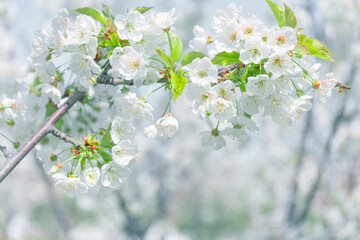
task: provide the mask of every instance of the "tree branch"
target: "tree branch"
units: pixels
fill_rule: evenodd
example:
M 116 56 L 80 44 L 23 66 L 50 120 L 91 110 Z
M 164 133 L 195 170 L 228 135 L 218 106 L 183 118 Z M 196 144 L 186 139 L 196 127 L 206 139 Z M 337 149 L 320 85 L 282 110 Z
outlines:
M 62 140 L 66 142 L 70 143 L 76 147 L 77 148 L 81 147 L 80 146 L 79 142 L 72 138 L 67 136 L 66 134 L 62 132 L 54 126 L 50 126 L 48 130 L 48 133 L 50 133 L 54 136 L 57 137 Z
M 125 85 L 131 86 L 134 85 L 134 80 L 127 80 L 119 78 L 113 77 L 110 75 L 105 75 L 97 78 L 97 84 L 111 85 L 115 86 L 124 84 Z M 163 78 L 159 80 L 158 83 L 164 83 L 168 80 L 165 78 Z
M 85 92 L 77 90 L 68 100 L 53 113 L 39 130 L 21 147 L 17 153 L 10 157 L 6 163 L 0 168 L 0 184 L 4 180 L 7 175 L 18 165 L 21 161 L 35 146 L 48 132 L 50 128 L 78 101 L 84 96 Z
M 0 184 L 6 177 L 21 161 L 35 146 L 51 129 L 55 124 L 75 103 L 83 98 L 86 92 L 77 90 L 67 101 L 54 112 L 37 132 L 19 149 L 17 153 L 8 158 L 8 160 L 0 169 Z M 103 84 L 118 85 L 120 84 L 131 85 L 135 84 L 133 80 L 124 80 L 124 84 L 122 79 L 116 78 L 111 77 L 113 76 L 106 74 L 111 67 L 107 67 L 103 73 L 97 78 L 97 84 Z M 224 73 L 232 69 L 234 69 L 239 66 L 235 64 L 230 66 L 219 69 L 218 72 L 219 74 Z M 160 80 L 159 79 L 158 83 L 166 82 L 168 80 L 164 78 Z

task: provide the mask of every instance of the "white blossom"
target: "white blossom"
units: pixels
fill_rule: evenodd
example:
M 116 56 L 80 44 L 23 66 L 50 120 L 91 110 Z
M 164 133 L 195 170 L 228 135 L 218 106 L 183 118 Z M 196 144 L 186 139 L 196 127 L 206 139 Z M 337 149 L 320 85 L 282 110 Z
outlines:
M 211 101 L 210 104 L 209 112 L 213 114 L 214 114 L 215 118 L 221 121 L 223 121 L 227 120 L 231 117 L 235 115 L 236 111 L 236 110 L 232 101 L 228 101 L 222 98 L 216 98 L 216 99 Z
M 265 74 L 264 74 L 254 77 L 250 77 L 248 78 L 248 82 L 246 85 L 246 93 L 250 96 L 255 96 L 262 99 L 267 97 L 275 91 L 275 87 L 274 86 L 269 78 L 269 76 Z
M 191 63 L 184 67 L 182 68 L 188 72 L 191 82 L 202 85 L 210 85 L 208 84 L 213 83 L 217 82 L 218 75 L 217 77 L 218 72 L 217 67 L 211 62 L 209 58 L 205 57 L 201 59 L 199 58 L 194 59 Z
M 122 140 L 116 145 L 112 148 L 112 155 L 113 161 L 122 166 L 123 167 L 127 166 L 129 165 L 131 161 L 135 160 L 135 155 L 137 152 L 137 148 L 131 144 L 130 140 Z
M 96 167 L 94 168 L 89 168 L 84 171 L 84 179 L 87 186 L 92 187 L 96 185 L 100 179 L 100 169 Z
M 94 74 L 99 74 L 101 71 L 101 69 L 90 56 L 85 55 L 80 53 L 73 53 L 71 56 L 71 61 L 69 66 L 71 70 L 79 75 L 84 77 L 89 78 Z
M 145 61 L 143 56 L 137 52 L 131 47 L 124 47 L 129 49 L 123 51 L 125 52 L 125 53 L 119 57 L 119 61 L 118 70 L 121 75 L 127 80 L 131 80 L 134 79 L 135 81 L 135 85 L 140 86 L 142 82 L 138 82 L 137 80 L 143 80 L 146 75 L 147 70 L 145 66 Z
M 117 107 L 117 114 L 125 119 L 133 118 L 134 119 L 140 119 L 144 118 L 148 120 L 152 120 L 153 116 L 152 112 L 153 110 L 152 106 L 143 99 L 141 99 L 137 98 L 135 93 L 130 92 L 126 94 L 122 94 L 116 97 L 114 102 Z
M 51 99 L 52 102 L 57 105 L 58 103 L 59 105 L 62 95 L 59 89 L 51 85 L 45 84 L 38 84 L 35 89 L 41 89 L 41 93 Z
M 240 60 L 245 64 L 253 63 L 255 64 L 259 64 L 261 60 L 262 60 L 268 57 L 270 53 L 270 50 L 267 44 L 258 36 L 254 37 L 245 41 L 245 49 L 240 51 Z
M 123 167 L 112 161 L 108 163 L 103 165 L 101 169 L 101 182 L 105 187 L 109 187 L 115 189 L 116 189 L 120 186 L 123 181 L 124 178 L 128 175 L 129 171 L 128 169 Z
M 274 77 L 278 77 L 284 74 L 285 74 L 286 70 L 292 66 L 290 57 L 285 53 L 280 53 L 275 53 L 269 57 L 269 60 L 265 63 L 264 67 L 267 72 L 271 72 L 272 73 Z
M 115 24 L 117 28 L 117 32 L 119 36 L 120 39 L 127 39 L 131 40 L 135 42 L 138 42 L 143 38 L 142 31 L 146 25 L 146 21 L 144 17 L 140 12 L 131 10 L 125 15 L 119 14 L 115 17 Z
M 297 43 L 297 38 L 295 29 L 285 26 L 281 28 L 275 26 L 272 30 L 271 28 L 271 33 L 268 39 L 268 44 L 272 46 L 273 50 L 276 52 L 287 52 L 292 50 L 296 47 Z
M 194 51 L 207 52 L 207 46 L 213 42 L 213 39 L 206 34 L 205 30 L 201 27 L 197 25 L 196 25 L 193 30 L 194 37 L 189 43 L 190 48 L 194 50 Z
M 173 25 L 176 21 L 176 19 L 178 18 L 174 17 L 175 12 L 175 8 L 173 8 L 168 12 L 161 12 L 157 13 L 154 20 L 155 24 L 162 28 L 162 29 L 166 29 Z
M 117 144 L 122 140 L 129 138 L 135 135 L 135 127 L 127 120 L 125 120 L 119 117 L 117 117 L 112 123 L 110 133 L 112 139 L 115 144 Z
M 69 177 L 63 176 L 55 183 L 55 187 L 58 189 L 62 190 L 68 197 L 72 197 L 76 194 L 81 193 L 87 193 L 88 191 L 88 186 L 79 179 L 80 178 L 74 177 Z M 54 178 L 57 178 L 56 174 L 55 173 Z M 61 173 L 56 173 L 59 174 Z
M 78 45 L 85 44 L 89 42 L 91 38 L 96 37 L 99 35 L 101 28 L 100 23 L 92 18 L 92 17 L 84 15 L 78 15 L 76 18 L 75 22 L 73 22 L 69 23 L 67 30 L 67 34 L 66 43 L 70 45 Z
M 165 141 L 175 135 L 179 128 L 179 126 L 178 122 L 170 112 L 163 117 L 157 120 L 155 124 L 150 126 L 146 128 L 145 129 L 144 134 L 145 132 L 145 136 L 155 138 L 161 141 Z

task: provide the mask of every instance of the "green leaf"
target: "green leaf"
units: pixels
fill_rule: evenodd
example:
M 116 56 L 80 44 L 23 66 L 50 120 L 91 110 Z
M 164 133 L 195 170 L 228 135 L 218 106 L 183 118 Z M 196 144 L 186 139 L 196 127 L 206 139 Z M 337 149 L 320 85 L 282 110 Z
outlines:
M 168 33 L 169 42 L 170 44 L 171 56 L 174 62 L 180 61 L 179 60 L 183 51 L 183 44 L 180 38 L 179 38 L 174 34 L 170 32 L 166 32 Z
M 109 162 L 112 161 L 112 155 L 111 155 L 108 153 L 101 150 L 98 150 L 99 155 L 102 157 L 106 164 L 107 163 Z
M 311 55 L 312 55 L 334 62 L 334 61 L 331 57 L 332 53 L 328 50 L 326 46 L 322 44 L 319 40 L 310 38 L 307 38 L 304 44 L 308 49 Z
M 160 56 L 162 58 L 166 65 L 172 68 L 174 68 L 174 62 L 172 58 L 160 49 L 155 48 L 155 49 Z
M 174 95 L 174 102 L 180 96 L 185 87 L 187 82 L 187 78 L 183 75 L 181 74 L 184 72 L 180 71 L 177 73 L 176 73 L 172 71 L 170 73 L 171 75 L 172 91 Z
M 285 11 L 285 20 L 286 24 L 284 25 L 294 28 L 296 28 L 297 22 L 297 20 L 293 11 L 285 4 L 284 3 Z
M 133 10 L 136 11 L 137 11 L 141 13 L 142 14 L 153 8 L 154 7 L 148 7 L 142 6 L 144 7 L 138 7 Z
M 104 4 L 102 4 L 103 8 L 103 12 L 108 19 L 112 19 L 112 16 L 111 15 L 109 6 L 108 6 Z
M 295 28 L 297 24 L 297 20 L 293 11 L 285 4 L 284 5 L 284 10 L 279 6 L 273 2 L 269 0 L 266 0 L 274 15 L 280 27 L 288 26 L 294 28 Z
M 299 45 L 298 44 L 295 48 L 295 52 L 296 51 L 300 53 L 309 55 L 311 54 L 308 48 L 303 44 Z
M 100 10 L 93 8 L 86 7 L 84 8 L 72 9 L 75 11 L 85 15 L 89 16 L 98 21 L 106 25 L 107 23 L 106 19 L 104 15 Z
M 232 53 L 224 52 L 220 52 L 211 60 L 213 64 L 225 66 L 233 64 L 241 64 L 241 61 L 239 60 L 240 54 L 237 52 L 230 52 Z
M 307 38 L 307 36 L 303 34 L 299 34 L 297 35 L 298 41 L 298 45 L 300 45 L 304 44 Z
M 274 15 L 280 27 L 286 26 L 285 14 L 282 8 L 273 2 L 269 0 L 266 0 Z
M 191 52 L 190 52 L 183 57 L 181 64 L 183 66 L 190 64 L 193 60 L 197 58 L 202 58 L 207 56 L 205 54 L 200 52 L 193 51 Z
M 101 140 L 100 143 L 101 141 L 101 145 L 104 144 L 106 144 L 112 141 L 110 132 L 112 123 L 110 122 L 105 134 Z

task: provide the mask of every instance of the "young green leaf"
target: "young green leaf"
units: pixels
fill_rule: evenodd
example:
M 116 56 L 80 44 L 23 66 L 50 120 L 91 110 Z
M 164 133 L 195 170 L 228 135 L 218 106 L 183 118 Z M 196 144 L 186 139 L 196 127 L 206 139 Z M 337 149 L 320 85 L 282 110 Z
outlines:
M 331 58 L 332 53 L 328 50 L 326 46 L 322 44 L 319 40 L 310 38 L 307 38 L 304 44 L 308 49 L 311 55 L 313 55 L 333 62 L 335 61 Z
M 293 11 L 285 4 L 284 3 L 285 11 L 285 20 L 286 24 L 284 25 L 294 28 L 296 28 L 297 22 L 297 20 Z
M 183 57 L 181 64 L 183 66 L 190 64 L 193 60 L 197 58 L 202 58 L 207 56 L 205 54 L 200 52 L 193 51 L 191 52 L 190 52 Z
M 183 51 L 183 44 L 180 38 L 179 38 L 174 34 L 170 32 L 167 32 L 170 46 L 171 54 L 171 56 L 174 62 L 180 61 L 179 60 Z
M 174 95 L 174 102 L 180 96 L 185 87 L 187 82 L 187 79 L 181 72 L 177 73 L 176 73 L 172 71 L 170 73 L 171 75 L 172 91 Z
M 273 2 L 269 0 L 266 0 L 274 15 L 280 27 L 286 26 L 285 14 L 282 8 Z
M 107 23 L 106 19 L 104 15 L 100 10 L 93 8 L 86 7 L 84 8 L 72 9 L 75 11 L 85 15 L 89 16 L 98 21 L 106 25 Z
M 309 55 L 311 54 L 309 50 L 304 44 L 299 44 L 301 45 L 297 45 L 295 48 L 295 52 L 296 51 L 300 53 Z
M 237 52 L 230 52 L 232 53 L 225 52 L 221 52 L 217 54 L 211 61 L 213 64 L 225 66 L 233 64 L 241 64 L 241 61 L 239 60 L 240 54 Z
M 110 18 L 111 18 L 111 16 L 110 9 L 108 5 L 102 4 L 103 8 L 103 12 L 105 15 L 105 17 Z
M 112 141 L 110 132 L 112 123 L 110 122 L 105 134 L 101 140 L 101 145 L 106 144 L 107 144 Z
M 112 161 L 112 156 L 108 153 L 101 150 L 98 150 L 99 155 L 102 157 L 106 164 L 107 163 L 109 162 Z
M 153 8 L 154 7 L 148 7 L 142 6 L 144 7 L 138 7 L 133 10 L 136 11 L 137 11 L 141 13 L 142 14 Z
M 162 58 L 166 65 L 167 65 L 172 68 L 174 68 L 174 62 L 172 58 L 160 49 L 155 48 L 155 49 L 161 58 Z

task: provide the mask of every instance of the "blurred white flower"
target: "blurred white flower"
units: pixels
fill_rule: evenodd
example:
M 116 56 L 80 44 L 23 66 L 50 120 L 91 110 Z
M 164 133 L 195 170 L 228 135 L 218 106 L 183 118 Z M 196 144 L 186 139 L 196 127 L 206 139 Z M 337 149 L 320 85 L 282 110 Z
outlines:
M 76 194 L 81 193 L 87 193 L 88 191 L 88 187 L 85 183 L 81 182 L 79 178 L 75 177 L 67 177 L 64 175 L 60 173 L 58 173 L 53 176 L 56 179 L 60 179 L 55 183 L 55 187 L 58 189 L 62 190 L 68 197 L 72 197 Z
M 130 140 L 123 140 L 120 142 L 112 148 L 112 157 L 114 162 L 124 167 L 129 165 L 131 161 L 135 160 L 135 154 L 137 153 L 137 149 L 136 147 L 132 145 Z
M 111 162 L 106 164 L 102 166 L 101 171 L 101 181 L 103 185 L 103 186 L 108 187 L 115 189 L 119 187 L 123 181 L 124 178 L 128 175 L 129 171 L 128 169 L 123 167 L 112 161 Z

